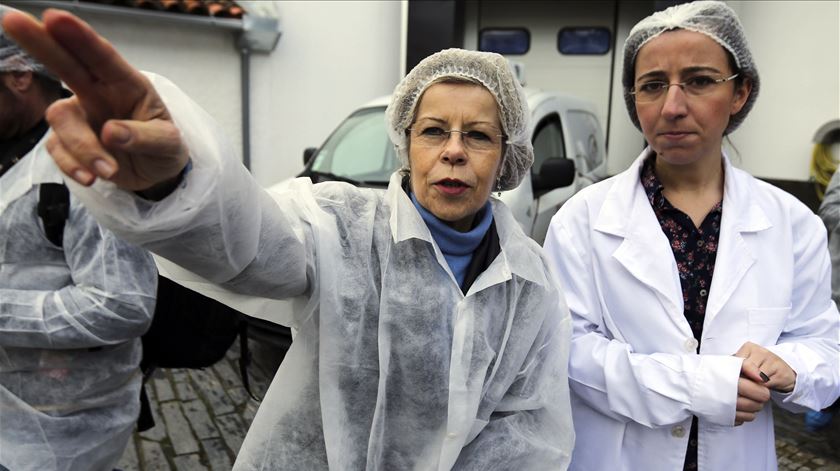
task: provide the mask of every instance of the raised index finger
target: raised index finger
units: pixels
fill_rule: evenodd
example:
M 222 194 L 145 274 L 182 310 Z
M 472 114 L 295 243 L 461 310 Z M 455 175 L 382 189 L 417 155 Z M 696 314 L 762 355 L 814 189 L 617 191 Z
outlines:
M 44 12 L 42 24 L 32 17 L 20 12 L 8 12 L 3 17 L 3 28 L 16 42 L 69 86 L 80 98 L 95 97 L 94 87 L 104 82 L 128 82 L 125 91 L 130 94 L 143 89 L 142 85 L 134 88 L 130 83 L 137 80 L 140 85 L 140 76 L 114 49 L 110 44 L 83 21 L 69 13 L 52 9 Z

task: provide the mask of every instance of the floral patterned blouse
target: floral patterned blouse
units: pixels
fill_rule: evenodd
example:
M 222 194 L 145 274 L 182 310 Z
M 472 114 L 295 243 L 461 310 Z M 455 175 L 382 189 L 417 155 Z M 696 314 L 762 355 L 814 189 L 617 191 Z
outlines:
M 669 240 L 678 270 L 684 304 L 684 314 L 698 343 L 698 353 L 701 339 L 706 307 L 715 264 L 722 214 L 722 202 L 718 202 L 705 217 L 698 229 L 689 216 L 672 205 L 663 194 L 664 187 L 654 172 L 655 155 L 645 160 L 641 173 L 641 182 L 662 229 Z M 697 470 L 697 444 L 698 436 L 697 417 L 692 422 L 684 470 Z

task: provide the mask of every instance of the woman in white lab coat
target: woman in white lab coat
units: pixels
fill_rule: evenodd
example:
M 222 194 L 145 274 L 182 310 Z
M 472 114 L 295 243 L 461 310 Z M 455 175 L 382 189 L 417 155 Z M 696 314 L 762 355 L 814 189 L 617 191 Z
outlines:
M 760 81 L 739 20 L 730 8 L 719 2 L 698 2 L 672 7 L 641 21 L 631 32 L 625 44 L 623 83 L 630 117 L 643 133 L 649 145 L 627 171 L 584 190 L 563 206 L 551 223 L 545 247 L 560 277 L 574 321 L 569 373 L 577 441 L 570 470 L 776 470 L 772 412 L 768 400 L 793 411 L 822 408 L 838 397 L 840 318 L 830 295 L 830 270 L 825 231 L 818 218 L 795 198 L 733 167 L 722 150 L 722 139 L 742 122 L 757 96 Z

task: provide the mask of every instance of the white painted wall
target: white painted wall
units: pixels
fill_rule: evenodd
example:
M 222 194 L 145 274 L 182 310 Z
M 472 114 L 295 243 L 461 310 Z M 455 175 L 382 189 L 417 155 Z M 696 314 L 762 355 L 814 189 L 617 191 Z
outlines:
M 346 116 L 361 104 L 375 97 L 392 93 L 400 78 L 401 3 L 395 1 L 349 2 L 283 1 L 276 4 L 283 34 L 277 47 L 269 56 L 254 55 L 252 63 L 252 172 L 262 184 L 268 185 L 297 174 L 303 168 L 302 154 L 305 147 L 317 147 Z
M 739 130 L 732 133 L 731 138 L 741 157 L 740 167 L 759 177 L 801 181 L 808 180 L 813 137 L 818 128 L 828 121 L 840 118 L 840 1 L 797 1 L 733 1 L 727 2 L 738 13 L 746 32 L 761 79 L 761 91 L 753 110 Z
M 265 186 L 292 176 L 303 170 L 302 154 L 305 147 L 319 146 L 337 124 L 358 105 L 374 97 L 390 93 L 400 78 L 399 48 L 400 40 L 400 2 L 259 1 L 258 13 L 263 15 L 277 14 L 283 33 L 276 49 L 270 54 L 253 53 L 251 67 L 251 169 L 258 181 Z M 165 75 L 182 88 L 223 125 L 237 150 L 241 149 L 241 115 L 240 60 L 233 33 L 228 30 L 165 24 L 99 13 L 83 12 L 79 15 L 111 42 L 135 67 Z M 29 8 L 30 12 L 40 14 L 40 10 Z

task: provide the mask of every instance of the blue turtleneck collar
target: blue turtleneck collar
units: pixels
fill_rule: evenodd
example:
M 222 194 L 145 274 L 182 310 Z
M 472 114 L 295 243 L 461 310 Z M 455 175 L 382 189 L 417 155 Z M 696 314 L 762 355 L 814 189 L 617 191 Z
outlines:
M 493 212 L 489 201 L 475 214 L 476 222 L 472 229 L 466 232 L 460 232 L 450 226 L 420 205 L 412 191 L 410 198 L 429 229 L 432 236 L 439 247 L 457 280 L 459 285 L 463 285 L 466 272 L 474 252 L 486 234 L 493 220 Z

